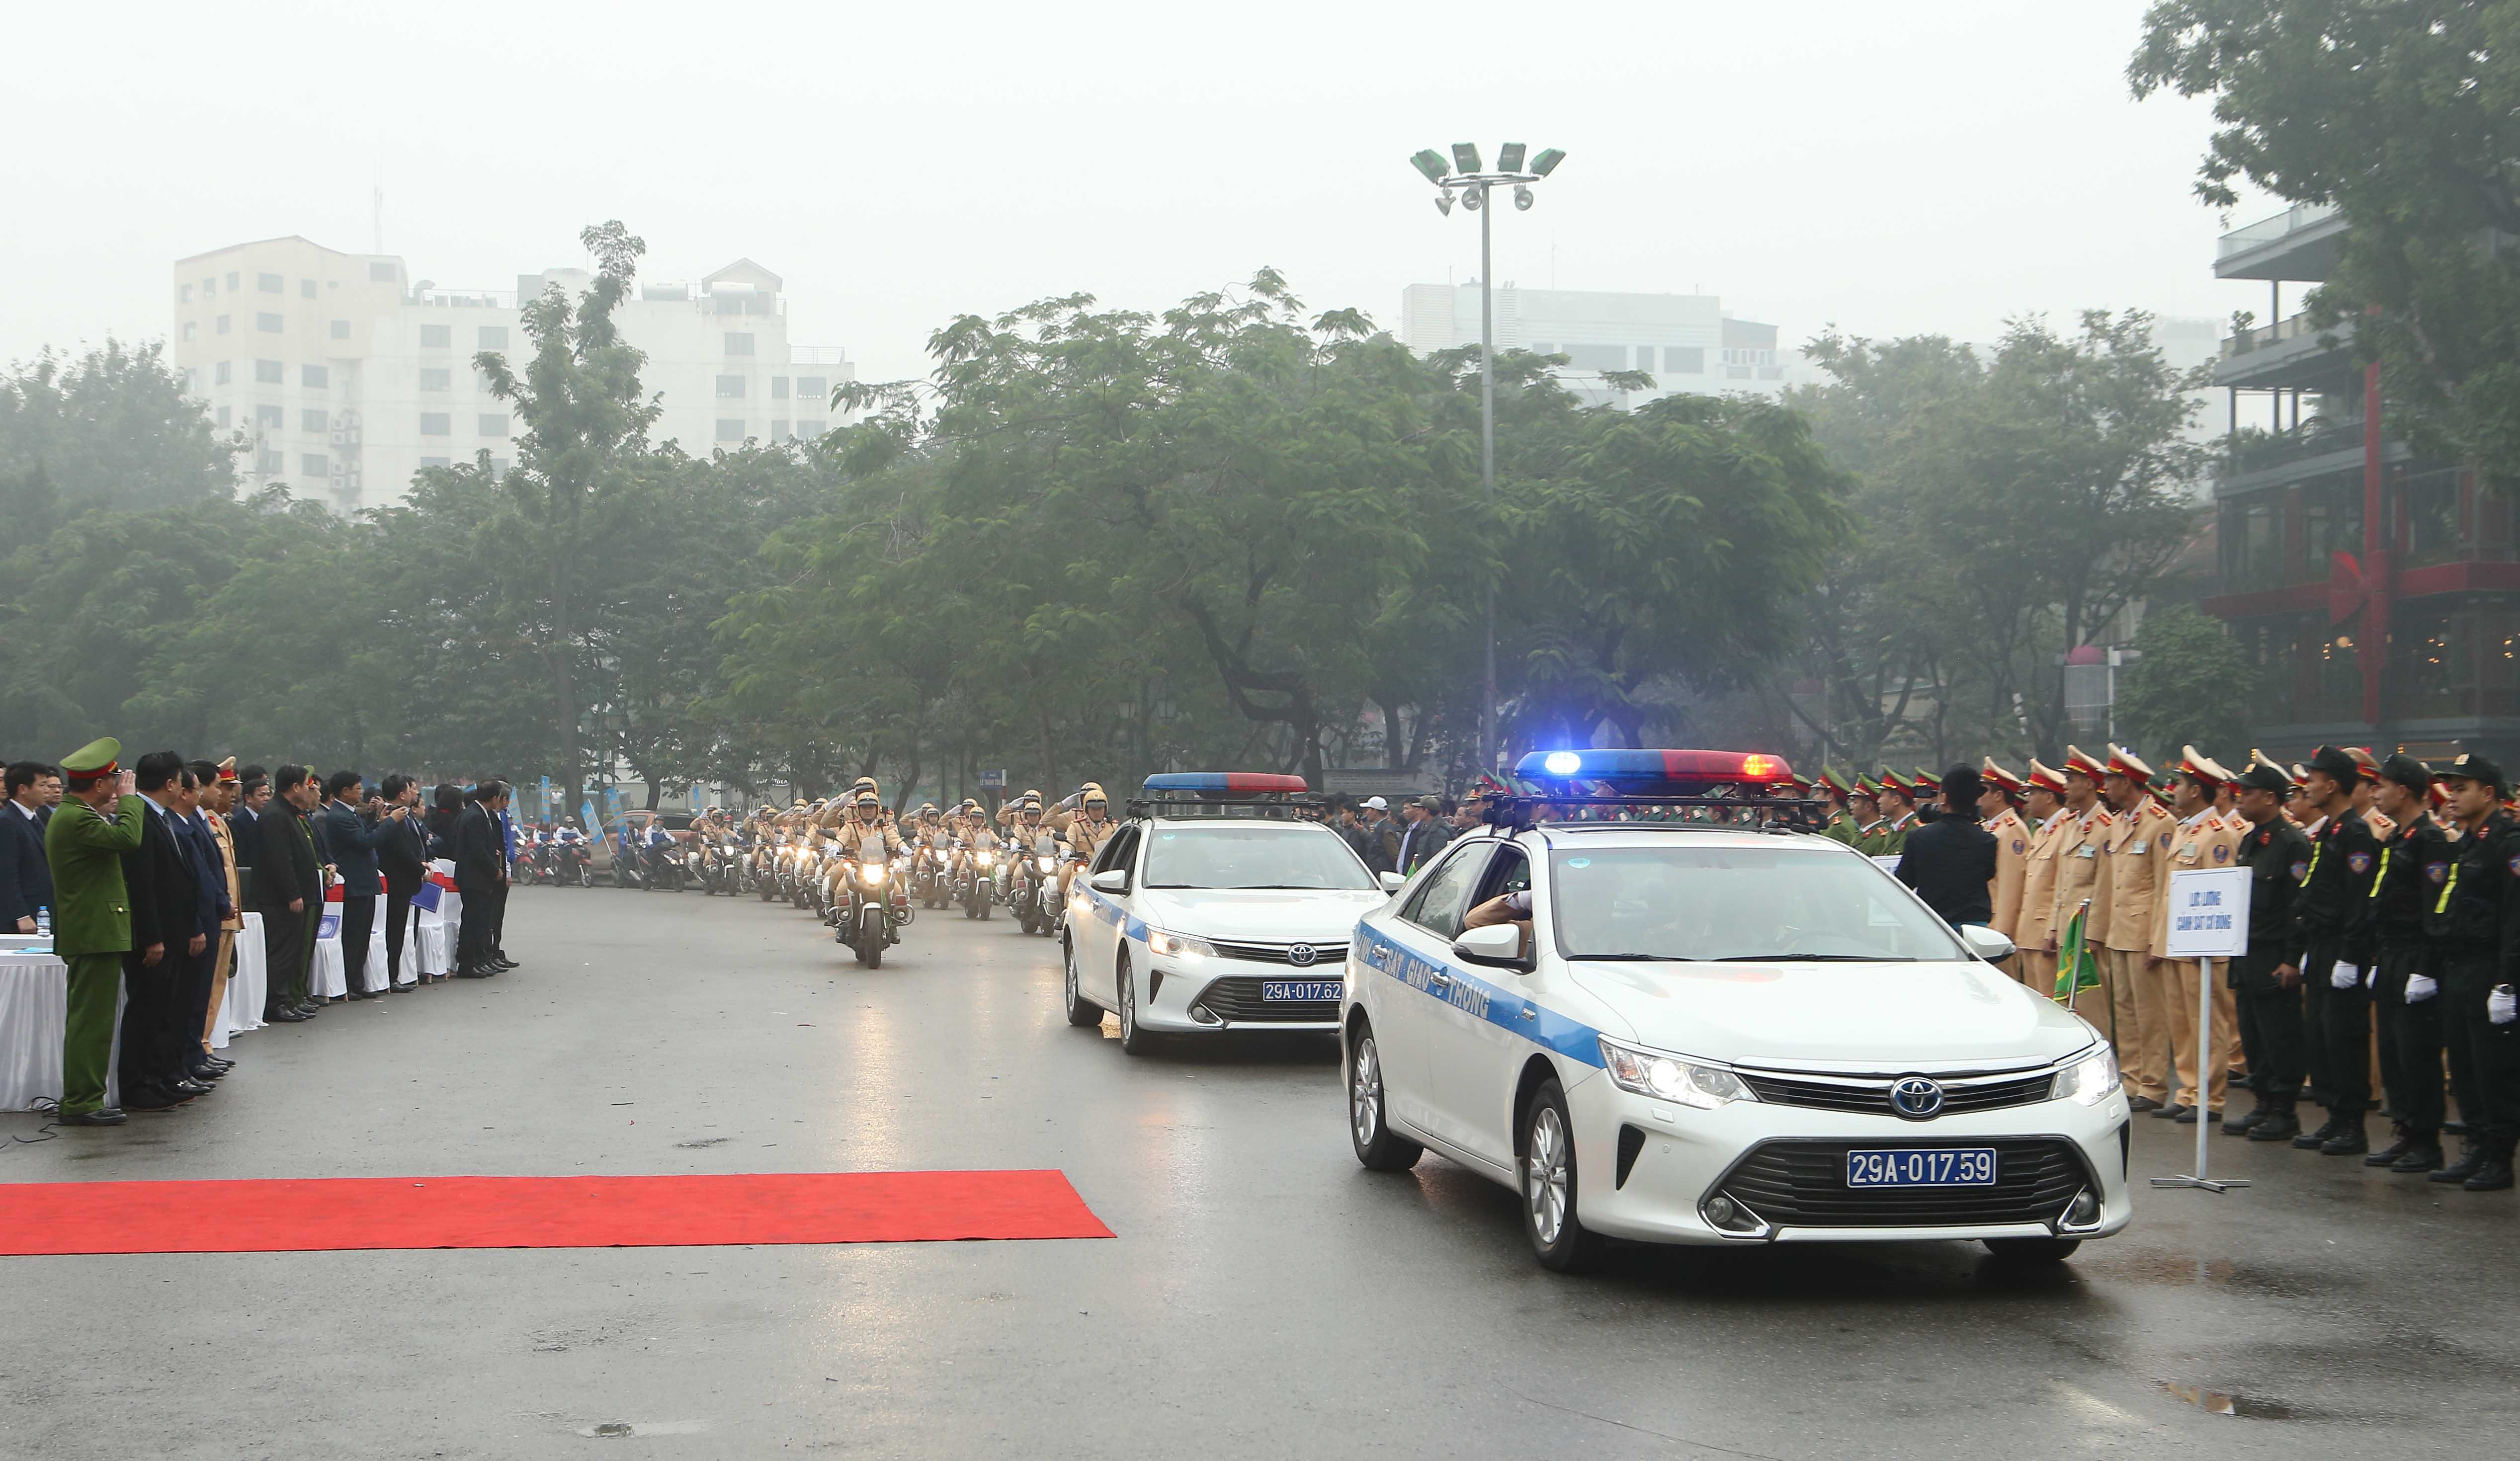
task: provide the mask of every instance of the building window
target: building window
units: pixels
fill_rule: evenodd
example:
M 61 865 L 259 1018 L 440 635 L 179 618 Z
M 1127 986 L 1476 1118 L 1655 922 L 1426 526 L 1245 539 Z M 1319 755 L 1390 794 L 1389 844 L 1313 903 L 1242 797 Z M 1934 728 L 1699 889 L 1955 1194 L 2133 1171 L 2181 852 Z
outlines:
M 424 368 L 419 371 L 419 389 L 425 392 L 443 392 L 451 389 L 451 368 Z
M 718 419 L 715 423 L 715 439 L 719 442 L 742 442 L 744 438 L 744 421 L 740 419 Z
M 215 422 L 217 427 L 222 430 L 228 429 L 231 424 L 231 409 L 222 405 L 215 410 Z
M 285 372 L 282 362 L 258 359 L 255 363 L 255 378 L 258 383 L 279 384 L 285 382 Z
M 394 264 L 389 261 L 376 260 L 369 263 L 368 276 L 371 282 L 391 283 L 397 278 Z
M 420 328 L 421 347 L 430 349 L 443 349 L 451 347 L 451 327 L 446 325 L 434 325 L 425 324 Z
M 332 320 L 330 324 L 330 337 L 336 339 L 348 339 L 350 335 L 350 323 L 345 320 Z
M 500 457 L 491 458 L 490 468 L 491 479 L 495 482 L 503 480 L 511 468 L 511 459 Z
M 214 319 L 214 332 L 223 335 L 231 332 L 231 317 L 222 313 Z
M 789 398 L 790 378 L 786 376 L 773 376 L 771 380 L 771 397 L 775 400 L 785 400 Z
M 796 423 L 796 434 L 799 440 L 812 440 L 820 437 L 827 429 L 825 421 L 818 420 L 799 420 Z
M 258 273 L 257 278 L 257 288 L 259 291 L 269 293 L 280 293 L 284 291 L 285 282 L 281 275 L 270 273 Z
M 317 282 L 311 279 L 301 280 L 301 298 L 313 299 L 318 297 L 318 290 Z
M 197 396 L 200 394 L 200 372 L 198 368 L 187 367 L 184 371 L 184 375 L 187 391 Z
M 260 475 L 269 476 L 281 474 L 285 469 L 285 454 L 279 450 L 265 448 L 257 452 L 257 468 Z
M 278 313 L 262 312 L 256 314 L 256 326 L 258 331 L 264 332 L 281 332 L 284 329 L 283 317 Z
M 1705 374 L 1705 349 L 1701 346 L 1670 346 L 1663 349 L 1663 368 L 1665 374 L 1699 376 Z
M 329 475 L 330 465 L 326 454 L 314 453 L 301 454 L 301 474 L 312 477 L 325 477 Z
M 770 426 L 770 440 L 775 441 L 793 439 L 789 421 L 783 419 L 772 420 Z
M 214 383 L 221 385 L 230 384 L 232 376 L 232 362 L 221 361 L 214 364 Z
M 321 408 L 301 408 L 301 429 L 310 433 L 327 433 L 330 429 L 330 421 L 329 414 Z
M 284 424 L 284 409 L 277 405 L 257 405 L 256 410 L 256 424 L 258 428 L 271 429 L 282 429 Z
M 755 352 L 755 336 L 749 332 L 729 332 L 724 335 L 725 345 L 724 353 L 731 356 L 752 356 Z
M 476 366 L 472 371 L 473 386 L 476 393 L 487 394 L 492 391 L 492 383 L 488 373 Z
M 420 434 L 424 436 L 447 436 L 451 434 L 451 415 L 447 413 L 423 413 L 420 418 Z
M 324 365 L 301 365 L 301 386 L 306 389 L 321 390 L 329 388 L 329 368 Z
M 179 286 L 179 302 L 191 302 L 194 297 L 194 286 L 188 283 Z
M 197 322 L 185 321 L 181 328 L 181 338 L 188 343 L 197 339 L 198 330 Z
M 1571 368 L 1582 371 L 1608 372 L 1628 369 L 1628 347 L 1614 345 L 1571 343 L 1562 346 L 1560 352 L 1567 356 Z
M 818 376 L 797 376 L 795 382 L 795 398 L 800 401 L 822 401 L 826 396 L 828 388 L 827 378 Z
M 503 326 L 481 326 L 476 329 L 476 344 L 480 350 L 504 350 L 508 344 L 508 328 Z
M 201 283 L 203 298 L 214 296 L 217 291 L 216 278 L 204 278 Z
M 742 399 L 745 394 L 745 377 L 739 375 L 720 375 L 715 377 L 715 396 L 720 399 Z
M 486 438 L 505 439 L 510 435 L 510 418 L 508 414 L 479 414 L 477 421 L 477 434 Z
M 232 293 L 241 289 L 241 271 L 229 271 L 226 275 L 226 288 Z
M 446 457 L 432 457 L 425 456 L 419 460 L 423 469 L 433 468 L 446 468 L 451 466 L 451 459 Z

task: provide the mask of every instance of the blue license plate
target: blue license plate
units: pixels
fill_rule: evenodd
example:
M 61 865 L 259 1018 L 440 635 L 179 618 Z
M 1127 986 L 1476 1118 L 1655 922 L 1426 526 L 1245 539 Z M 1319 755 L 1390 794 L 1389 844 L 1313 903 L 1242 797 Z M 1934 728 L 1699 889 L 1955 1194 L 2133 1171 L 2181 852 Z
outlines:
M 1997 1182 L 1997 1151 L 1989 1148 L 1931 1148 L 1927 1149 L 1882 1149 L 1850 1151 L 1847 1160 L 1847 1183 L 1850 1188 L 1926 1186 L 1991 1186 Z
M 1316 1002 L 1340 1000 L 1343 991 L 1343 982 L 1339 980 L 1263 980 L 1261 984 L 1261 997 L 1264 1002 Z

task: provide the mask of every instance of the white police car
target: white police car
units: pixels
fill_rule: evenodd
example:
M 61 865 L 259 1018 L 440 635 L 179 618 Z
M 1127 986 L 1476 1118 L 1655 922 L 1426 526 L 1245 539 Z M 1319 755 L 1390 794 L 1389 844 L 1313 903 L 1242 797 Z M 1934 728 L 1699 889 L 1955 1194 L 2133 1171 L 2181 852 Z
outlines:
M 1377 879 L 1335 830 L 1293 819 L 1288 797 L 1307 788 L 1302 777 L 1238 772 L 1149 775 L 1128 818 L 1072 885 L 1063 947 L 1063 1006 L 1070 1025 L 1100 1026 L 1106 1008 L 1119 1016 L 1121 1048 L 1142 1055 L 1159 1036 L 1259 1030 L 1327 1033 L 1337 1030 L 1349 940 L 1361 914 L 1385 901 L 1400 878 Z
M 1989 929 L 1953 930 L 1883 869 L 1830 839 L 1748 825 L 1575 819 L 1572 803 L 1737 805 L 1759 800 L 1788 773 L 1777 758 L 1692 751 L 1582 751 L 1529 757 L 1516 774 L 1546 779 L 1547 796 L 1504 803 L 1487 832 L 1461 839 L 1357 928 L 1341 1017 L 1351 1143 L 1368 1169 L 1404 1170 L 1428 1146 L 1519 1192 L 1526 1233 L 1544 1265 L 1570 1270 L 1598 1258 L 1603 1237 L 1688 1244 L 1969 1239 L 2012 1260 L 2054 1261 L 2128 1222 L 2126 1102 L 2109 1046 L 2088 1023 L 1995 969 L 2011 946 Z M 1464 926 L 1488 900 L 1515 893 L 1518 922 Z

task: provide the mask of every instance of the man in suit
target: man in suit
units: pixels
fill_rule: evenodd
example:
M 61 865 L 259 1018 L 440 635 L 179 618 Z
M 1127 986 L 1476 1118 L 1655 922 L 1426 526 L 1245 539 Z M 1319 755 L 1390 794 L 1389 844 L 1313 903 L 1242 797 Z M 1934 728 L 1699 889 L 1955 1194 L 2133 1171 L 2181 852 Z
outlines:
M 1968 924 L 1987 925 L 1993 916 L 1992 886 L 1997 872 L 1998 851 L 1996 838 L 1978 823 L 1981 777 L 1976 770 L 1963 765 L 1952 768 L 1936 784 L 1942 814 L 1934 820 L 1915 827 L 1905 836 L 1895 874 L 1955 928 Z
M 212 979 L 200 1035 L 202 1051 L 213 1066 L 232 1068 L 235 1063 L 212 1053 L 209 1045 L 216 1037 L 214 1026 L 234 968 L 236 940 L 244 928 L 243 915 L 244 903 L 229 816 L 235 808 L 238 777 L 233 756 L 214 766 L 206 762 L 194 762 L 189 769 L 202 778 L 202 796 L 194 819 L 197 830 L 214 849 L 223 877 L 224 911 L 212 963 Z
M 203 929 L 204 944 L 179 982 L 169 1038 L 184 1073 L 197 1083 L 211 1084 L 225 1075 L 233 1064 L 210 1054 L 205 1037 L 218 982 L 218 954 L 226 938 L 225 925 L 234 915 L 230 875 L 217 840 L 209 833 L 202 811 L 203 795 L 214 795 L 216 769 L 202 762 L 183 767 L 176 782 L 177 793 L 168 810 L 173 813 L 172 827 L 189 859 L 197 886 L 196 914 Z
M 175 1038 L 178 1008 L 216 920 L 202 918 L 201 884 L 174 818 L 183 761 L 171 750 L 142 755 L 134 770 L 144 808 L 143 834 L 136 848 L 123 856 L 123 875 L 129 899 L 133 948 L 125 956 L 123 968 L 125 995 L 117 1071 L 125 1109 L 164 1110 L 188 1101 L 211 1088 L 185 1072 L 182 1047 Z
M 394 773 L 383 779 L 381 790 L 386 808 L 386 832 L 377 849 L 378 865 L 385 888 L 387 962 L 390 975 L 388 987 L 399 993 L 417 988 L 427 977 L 418 975 L 410 982 L 402 982 L 403 952 L 413 927 L 412 901 L 426 879 L 428 868 L 428 835 L 421 822 L 419 783 L 409 775 Z
M 376 901 L 384 891 L 379 865 L 378 849 L 403 819 L 399 808 L 388 817 L 375 817 L 360 805 L 363 779 L 356 772 L 338 771 L 326 779 L 326 802 L 321 814 L 324 841 L 342 885 L 341 942 L 348 997 L 355 999 L 378 997 L 384 989 L 364 989 L 366 964 L 375 930 Z M 393 980 L 390 965 L 382 985 L 389 988 Z
M 491 954 L 494 908 L 505 887 L 507 868 L 497 814 L 505 807 L 507 784 L 494 778 L 477 785 L 468 806 L 457 820 L 454 841 L 455 879 L 464 906 L 458 934 L 457 977 L 485 978 L 500 972 Z
M 237 865 L 241 871 L 250 869 L 255 863 L 262 841 L 258 827 L 259 815 L 273 796 L 268 775 L 262 767 L 249 766 L 236 773 L 232 811 L 228 816 L 231 840 L 237 856 Z M 259 907 L 259 901 L 253 897 L 248 871 L 242 879 L 249 906 Z
M 68 965 L 60 1123 L 68 1126 L 115 1126 L 127 1120 L 122 1110 L 105 1103 L 124 954 L 133 947 L 128 894 L 123 879 L 121 858 L 139 847 L 148 811 L 118 764 L 119 741 L 105 736 L 65 757 L 61 764 L 69 795 L 46 827 L 46 856 L 59 902 L 55 913 L 55 951 Z
M 1411 875 L 1450 844 L 1451 832 L 1437 815 L 1441 809 L 1441 799 L 1427 795 L 1403 805 L 1402 816 L 1405 821 L 1398 857 L 1398 871 Z
M 267 958 L 266 1022 L 296 1022 L 312 1016 L 316 1009 L 307 992 L 316 918 L 319 914 L 324 892 L 311 835 L 305 825 L 304 813 L 315 801 L 316 785 L 307 768 L 292 764 L 278 768 L 272 792 L 253 820 L 257 846 L 252 862 L 252 899 L 263 919 Z
M 10 763 L 5 772 L 5 802 L 0 802 L 0 931 L 27 934 L 37 932 L 36 910 L 54 906 L 54 891 L 44 847 L 44 826 L 61 795 L 61 778 L 52 767 L 32 762 Z
M 496 816 L 502 842 L 501 881 L 494 902 L 488 947 L 493 962 L 505 968 L 515 968 L 518 964 L 508 953 L 504 946 L 504 922 L 510 887 L 510 878 L 518 857 L 518 834 L 516 821 L 510 805 L 513 795 L 512 791 L 503 794 Z

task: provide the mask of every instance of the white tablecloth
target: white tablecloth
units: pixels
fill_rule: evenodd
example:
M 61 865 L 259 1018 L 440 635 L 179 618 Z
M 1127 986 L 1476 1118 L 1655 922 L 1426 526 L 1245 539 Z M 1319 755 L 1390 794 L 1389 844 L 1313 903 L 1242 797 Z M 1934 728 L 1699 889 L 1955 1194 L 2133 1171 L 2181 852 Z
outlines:
M 237 932 L 233 967 L 217 1022 L 212 1028 L 211 1047 L 223 1050 L 233 1036 L 262 1028 L 261 1010 L 265 1007 L 267 989 L 267 954 L 262 914 L 248 910 L 244 915 L 245 928 Z
M 67 1013 L 67 962 L 50 953 L 0 952 L 0 1111 L 29 1110 L 37 1100 L 57 1101 L 63 1093 L 63 1062 Z M 122 998 L 117 988 L 115 1042 L 108 1062 L 107 1105 L 118 1104 L 118 1083 L 114 1075 Z

